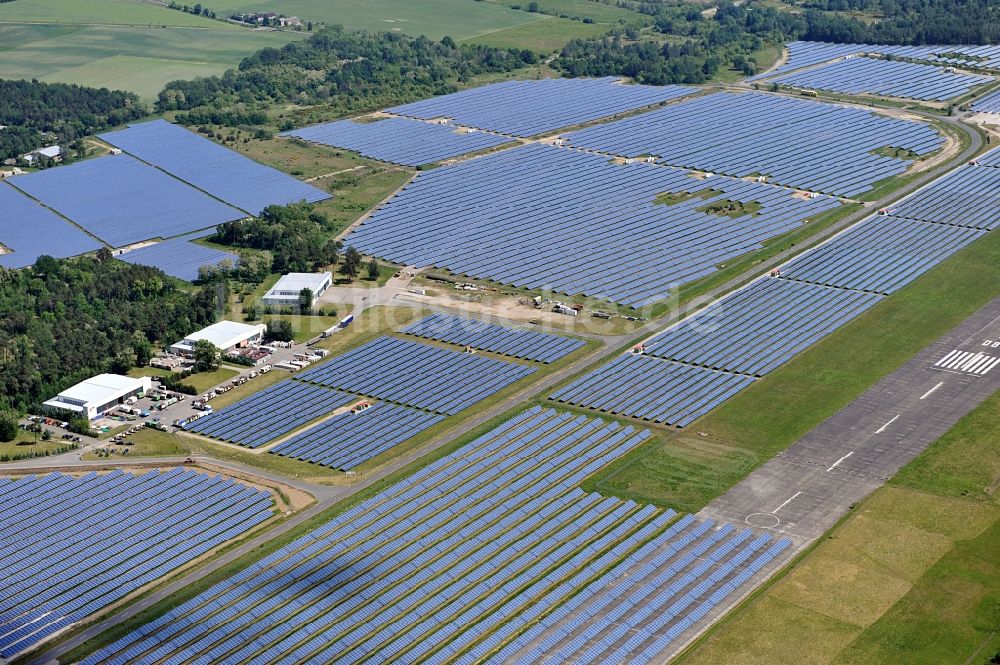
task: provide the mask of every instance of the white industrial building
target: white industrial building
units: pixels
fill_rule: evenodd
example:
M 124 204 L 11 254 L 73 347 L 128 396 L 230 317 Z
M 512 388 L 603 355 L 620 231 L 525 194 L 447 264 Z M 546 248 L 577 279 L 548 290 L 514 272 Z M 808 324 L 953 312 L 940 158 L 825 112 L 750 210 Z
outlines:
M 312 291 L 314 298 L 320 296 L 332 283 L 332 275 L 329 271 L 321 273 L 289 273 L 281 277 L 278 281 L 261 299 L 261 303 L 266 306 L 281 307 L 294 307 L 298 305 L 301 290 L 307 288 Z
M 134 378 L 113 374 L 100 374 L 77 384 L 44 402 L 44 406 L 77 412 L 91 420 L 99 417 L 126 401 L 129 397 L 145 395 L 151 388 L 150 376 Z
M 195 343 L 200 340 L 210 341 L 224 353 L 228 353 L 238 348 L 244 347 L 262 340 L 266 330 L 266 324 L 257 324 L 253 325 L 230 321 L 220 321 L 190 335 L 169 347 L 169 351 L 174 354 L 189 356 L 193 354 Z

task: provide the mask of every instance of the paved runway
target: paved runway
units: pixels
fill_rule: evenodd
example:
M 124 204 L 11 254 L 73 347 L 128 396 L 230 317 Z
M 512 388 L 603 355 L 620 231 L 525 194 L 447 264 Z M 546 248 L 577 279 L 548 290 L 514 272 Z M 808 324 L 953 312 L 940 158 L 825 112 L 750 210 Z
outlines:
M 962 417 L 1000 388 L 1000 298 L 997 298 L 858 398 L 701 511 L 701 515 L 764 528 L 802 544 L 822 535 L 856 502 L 870 493 L 947 431 Z

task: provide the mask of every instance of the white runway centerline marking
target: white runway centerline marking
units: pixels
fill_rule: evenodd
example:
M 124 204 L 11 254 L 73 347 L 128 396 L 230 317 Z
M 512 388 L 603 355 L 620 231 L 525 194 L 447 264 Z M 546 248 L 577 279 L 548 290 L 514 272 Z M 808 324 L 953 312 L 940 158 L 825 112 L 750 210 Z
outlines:
M 895 416 L 876 431 L 875 433 L 881 433 L 887 429 L 891 424 L 897 420 L 901 416 L 898 414 Z
M 772 514 L 776 513 L 783 508 L 794 499 L 803 493 L 800 490 L 793 495 L 772 511 Z
M 827 470 L 828 472 L 831 471 L 852 455 L 853 455 L 854 451 L 851 451 L 839 459 L 830 466 Z
M 939 382 L 919 398 L 920 400 L 924 400 L 940 388 L 945 382 Z

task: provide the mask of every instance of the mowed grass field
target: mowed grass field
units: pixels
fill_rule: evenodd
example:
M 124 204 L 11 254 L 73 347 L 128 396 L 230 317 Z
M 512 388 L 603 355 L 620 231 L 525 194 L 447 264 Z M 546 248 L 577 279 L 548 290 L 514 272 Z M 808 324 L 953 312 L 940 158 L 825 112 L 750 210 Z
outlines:
M 1000 650 L 1000 499 L 997 495 L 1000 478 L 1000 398 L 999 393 L 982 404 L 872 496 L 782 577 L 717 627 L 678 661 L 684 665 L 745 664 L 755 663 L 835 665 L 986 665 Z
M 264 47 L 282 45 L 292 40 L 304 38 L 308 33 L 254 31 L 133 0 L 61 0 L 57 3 L 40 0 L 19 0 L 0 4 L 0 78 L 41 80 L 129 90 L 149 101 L 170 81 L 219 74 L 238 64 L 242 58 Z
M 605 28 L 576 21 L 513 9 L 500 3 L 464 0 L 365 0 L 253 0 L 238 6 L 240 10 L 272 11 L 297 16 L 302 20 L 342 25 L 349 29 L 398 32 L 410 35 L 425 35 L 432 39 L 439 39 L 447 35 L 458 41 L 473 42 L 512 48 L 530 48 L 542 51 L 553 51 L 562 47 L 570 39 L 605 32 Z

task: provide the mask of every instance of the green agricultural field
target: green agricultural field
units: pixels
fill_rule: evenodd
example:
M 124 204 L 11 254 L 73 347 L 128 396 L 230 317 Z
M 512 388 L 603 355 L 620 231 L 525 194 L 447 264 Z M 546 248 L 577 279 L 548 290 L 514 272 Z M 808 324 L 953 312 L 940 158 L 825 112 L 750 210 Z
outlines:
M 472 41 L 496 46 L 551 51 L 559 48 L 574 37 L 584 37 L 605 32 L 607 28 L 571 20 L 518 10 L 496 3 L 471 0 L 367 0 L 363 3 L 352 0 L 251 0 L 249 4 L 239 6 L 240 10 L 270 11 L 297 16 L 304 21 L 339 24 L 349 29 L 398 32 L 413 35 L 424 35 L 438 40 L 446 35 L 460 41 Z
M 206 28 L 224 26 L 221 22 L 156 5 L 143 0 L 18 0 L 14 2 L 0 4 L 0 23 L 49 23 L 119 25 L 199 27 Z
M 254 31 L 228 26 L 220 22 L 190 17 L 205 22 L 206 27 L 158 27 L 117 25 L 21 24 L 0 24 L 0 78 L 19 79 L 35 78 L 48 82 L 62 82 L 130 90 L 151 101 L 168 81 L 220 74 L 260 48 L 282 45 L 293 39 L 303 38 L 307 33 Z M 188 16 L 181 12 L 161 10 L 168 15 Z M 21 3 L 0 3 L 0 10 Z
M 649 20 L 648 16 L 611 4 L 604 4 L 595 0 L 538 0 L 539 11 L 549 15 L 564 16 L 578 20 L 589 19 L 597 23 L 608 24 L 616 24 L 621 21 L 631 24 L 642 24 Z M 525 10 L 530 2 L 522 0 L 484 0 L 489 3 Z
M 733 664 L 771 662 L 822 665 L 984 665 L 1000 651 L 1000 560 L 995 556 L 1000 549 L 1000 440 L 996 415 L 1000 402 L 999 393 L 971 413 L 861 505 L 788 572 L 711 631 L 678 661 L 686 665 Z M 792 639 L 806 633 L 809 640 Z
M 422 0 L 418 3 L 407 0 L 367 0 L 360 2 L 353 0 L 253 0 L 237 7 L 242 11 L 271 11 L 287 15 L 294 15 L 305 21 L 339 24 L 347 28 L 374 31 L 392 31 L 415 35 L 425 35 L 433 39 L 440 39 L 447 34 L 457 40 L 530 23 L 539 19 L 538 15 L 471 0 Z
M 463 43 L 474 43 L 503 48 L 529 49 L 538 52 L 553 52 L 559 50 L 569 41 L 577 38 L 581 39 L 598 36 L 608 31 L 609 26 L 598 24 L 587 24 L 573 20 L 535 14 L 524 13 L 528 16 L 541 17 L 535 21 L 518 27 L 504 29 L 473 37 L 462 39 Z

